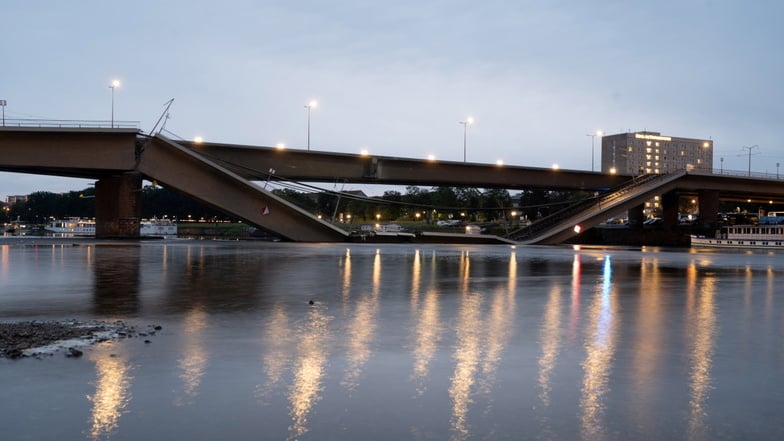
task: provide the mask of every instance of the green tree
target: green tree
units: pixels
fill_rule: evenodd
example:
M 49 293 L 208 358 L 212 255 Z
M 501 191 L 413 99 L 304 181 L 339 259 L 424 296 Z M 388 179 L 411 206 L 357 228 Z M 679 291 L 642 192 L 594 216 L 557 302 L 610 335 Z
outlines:
M 509 193 L 506 189 L 496 189 L 486 189 L 482 196 L 482 203 L 483 213 L 486 220 L 506 220 L 509 209 L 513 207 L 512 199 Z

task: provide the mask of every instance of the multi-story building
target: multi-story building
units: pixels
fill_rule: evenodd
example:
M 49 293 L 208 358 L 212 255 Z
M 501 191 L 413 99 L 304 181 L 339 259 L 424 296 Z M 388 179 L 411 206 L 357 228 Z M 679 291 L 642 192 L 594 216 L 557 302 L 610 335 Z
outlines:
M 606 173 L 615 173 L 628 175 L 651 174 L 665 174 L 684 170 L 688 171 L 699 170 L 711 171 L 713 167 L 713 140 L 698 139 L 666 136 L 658 132 L 643 131 L 603 136 L 602 141 L 601 172 Z M 643 214 L 647 217 L 658 216 L 661 211 L 660 196 L 656 196 L 652 199 L 645 202 Z
M 601 161 L 601 171 L 605 173 L 615 173 L 632 175 L 641 174 L 662 174 L 685 170 L 712 170 L 713 164 L 713 141 L 709 139 L 698 139 L 667 136 L 662 135 L 658 132 L 644 131 L 603 136 L 602 140 Z
M 21 202 L 25 202 L 29 199 L 27 195 L 14 195 L 12 196 L 6 196 L 6 204 L 11 205 Z

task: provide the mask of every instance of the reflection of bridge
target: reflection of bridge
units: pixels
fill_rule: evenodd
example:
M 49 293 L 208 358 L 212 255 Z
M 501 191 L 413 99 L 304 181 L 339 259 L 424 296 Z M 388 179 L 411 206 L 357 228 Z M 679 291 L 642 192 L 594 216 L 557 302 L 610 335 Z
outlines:
M 252 182 L 266 179 L 273 168 L 277 177 L 300 181 L 340 181 L 356 183 L 401 185 L 466 186 L 485 188 L 579 190 L 593 192 L 597 195 L 533 224 L 529 229 L 512 232 L 509 238 L 527 243 L 559 243 L 576 234 L 574 225 L 587 229 L 621 212 L 629 211 L 631 217 L 641 219 L 643 203 L 654 195 L 662 195 L 665 223 L 677 224 L 677 198 L 682 194 L 699 197 L 699 210 L 705 223 L 715 220 L 719 199 L 784 202 L 784 184 L 778 180 L 722 176 L 706 173 L 684 173 L 635 177 L 576 171 L 357 155 L 208 143 L 176 142 L 160 136 L 148 137 L 133 128 L 52 128 L 0 127 L 0 170 L 96 179 L 96 203 L 97 237 L 138 237 L 140 205 L 139 189 L 142 179 L 154 180 L 239 217 L 290 240 L 316 242 L 348 240 L 348 233 L 290 204 Z

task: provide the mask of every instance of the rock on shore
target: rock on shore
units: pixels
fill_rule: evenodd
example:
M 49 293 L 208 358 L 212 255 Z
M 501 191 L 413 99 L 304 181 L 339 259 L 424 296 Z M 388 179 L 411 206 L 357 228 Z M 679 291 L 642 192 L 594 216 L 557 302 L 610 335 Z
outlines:
M 0 323 L 0 357 L 17 358 L 50 354 L 63 350 L 70 357 L 78 357 L 83 354 L 77 347 L 117 338 L 145 337 L 151 335 L 162 328 L 158 326 L 149 326 L 144 330 L 140 331 L 134 326 L 128 325 L 121 321 L 108 322 L 96 321 L 83 322 L 79 321 L 25 321 L 21 322 Z

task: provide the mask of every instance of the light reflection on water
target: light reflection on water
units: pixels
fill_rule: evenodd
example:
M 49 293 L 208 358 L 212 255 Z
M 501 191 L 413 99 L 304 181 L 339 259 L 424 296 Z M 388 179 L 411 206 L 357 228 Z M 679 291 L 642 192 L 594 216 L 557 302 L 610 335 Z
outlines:
M 610 374 L 615 353 L 615 344 L 618 325 L 617 308 L 617 293 L 612 292 L 612 268 L 610 256 L 605 256 L 603 275 L 596 287 L 589 311 L 589 326 L 586 332 L 586 357 L 583 362 L 584 376 L 582 384 L 582 396 L 580 402 L 581 410 L 582 438 L 589 440 L 602 440 L 608 437 L 605 426 L 606 397 L 610 388 Z
M 183 405 L 191 402 L 198 394 L 201 383 L 209 358 L 209 354 L 204 346 L 203 333 L 208 324 L 208 316 L 200 305 L 198 305 L 187 312 L 184 318 L 183 331 L 182 354 L 178 362 L 178 367 L 180 372 L 179 377 L 183 384 L 183 395 L 175 401 L 177 405 Z
M 689 440 L 700 440 L 709 439 L 706 422 L 709 410 L 708 405 L 709 394 L 712 387 L 711 371 L 713 360 L 714 343 L 716 330 L 716 320 L 714 308 L 715 280 L 713 275 L 706 275 L 698 280 L 697 270 L 694 265 L 690 265 L 687 270 L 687 297 L 688 307 L 692 310 L 691 319 L 688 327 L 691 338 L 689 342 L 691 370 L 690 375 L 690 415 L 687 434 Z
M 155 438 L 153 428 L 173 419 L 189 417 L 181 439 L 201 438 L 223 424 L 221 434 L 230 439 L 481 439 L 516 438 L 600 440 L 605 439 L 779 439 L 784 435 L 784 422 L 760 416 L 784 404 L 784 395 L 776 389 L 784 364 L 781 348 L 784 311 L 775 288 L 783 272 L 776 254 L 731 254 L 652 250 L 482 247 L 478 246 L 370 246 L 167 242 L 135 244 L 0 245 L 0 319 L 94 318 L 163 323 L 165 329 L 146 346 L 127 340 L 92 346 L 84 360 L 46 360 L 0 361 L 0 389 L 14 397 L 19 406 L 4 408 L 8 416 L 51 418 L 52 405 L 73 416 L 91 414 L 88 424 L 76 428 L 72 438 L 103 439 Z M 25 367 L 74 368 L 66 380 L 48 375 L 39 379 Z M 46 438 L 53 434 L 44 425 L 29 425 L 18 438 Z M 75 383 L 94 390 L 85 394 L 66 393 Z M 79 368 L 88 359 L 95 369 Z
M 123 353 L 115 353 L 109 345 L 101 344 L 90 352 L 89 358 L 95 365 L 96 377 L 95 384 L 95 393 L 86 397 L 92 404 L 92 408 L 89 433 L 89 437 L 93 439 L 102 439 L 110 434 L 118 428 L 120 419 L 124 410 L 131 399 L 130 389 L 132 377 L 130 375 L 131 367 L 128 355 Z
M 359 381 L 363 368 L 372 355 L 372 344 L 375 337 L 381 284 L 382 267 L 381 262 L 381 252 L 377 250 L 374 257 L 371 270 L 372 275 L 370 292 L 359 291 L 353 316 L 350 321 L 346 333 L 348 362 L 345 374 L 341 384 L 349 390 L 353 390 L 359 385 Z
M 415 323 L 412 329 L 414 343 L 412 356 L 414 360 L 412 377 L 415 383 L 417 396 L 421 396 L 426 392 L 430 365 L 439 346 L 443 330 L 440 321 L 438 298 L 439 293 L 435 285 L 434 273 L 430 274 L 431 283 L 427 286 L 424 298 L 420 303 L 419 297 L 421 278 L 421 268 L 422 264 L 420 251 L 416 249 L 414 261 L 413 293 L 417 294 L 412 296 L 412 313 Z M 431 257 L 431 271 L 435 271 L 435 252 Z

